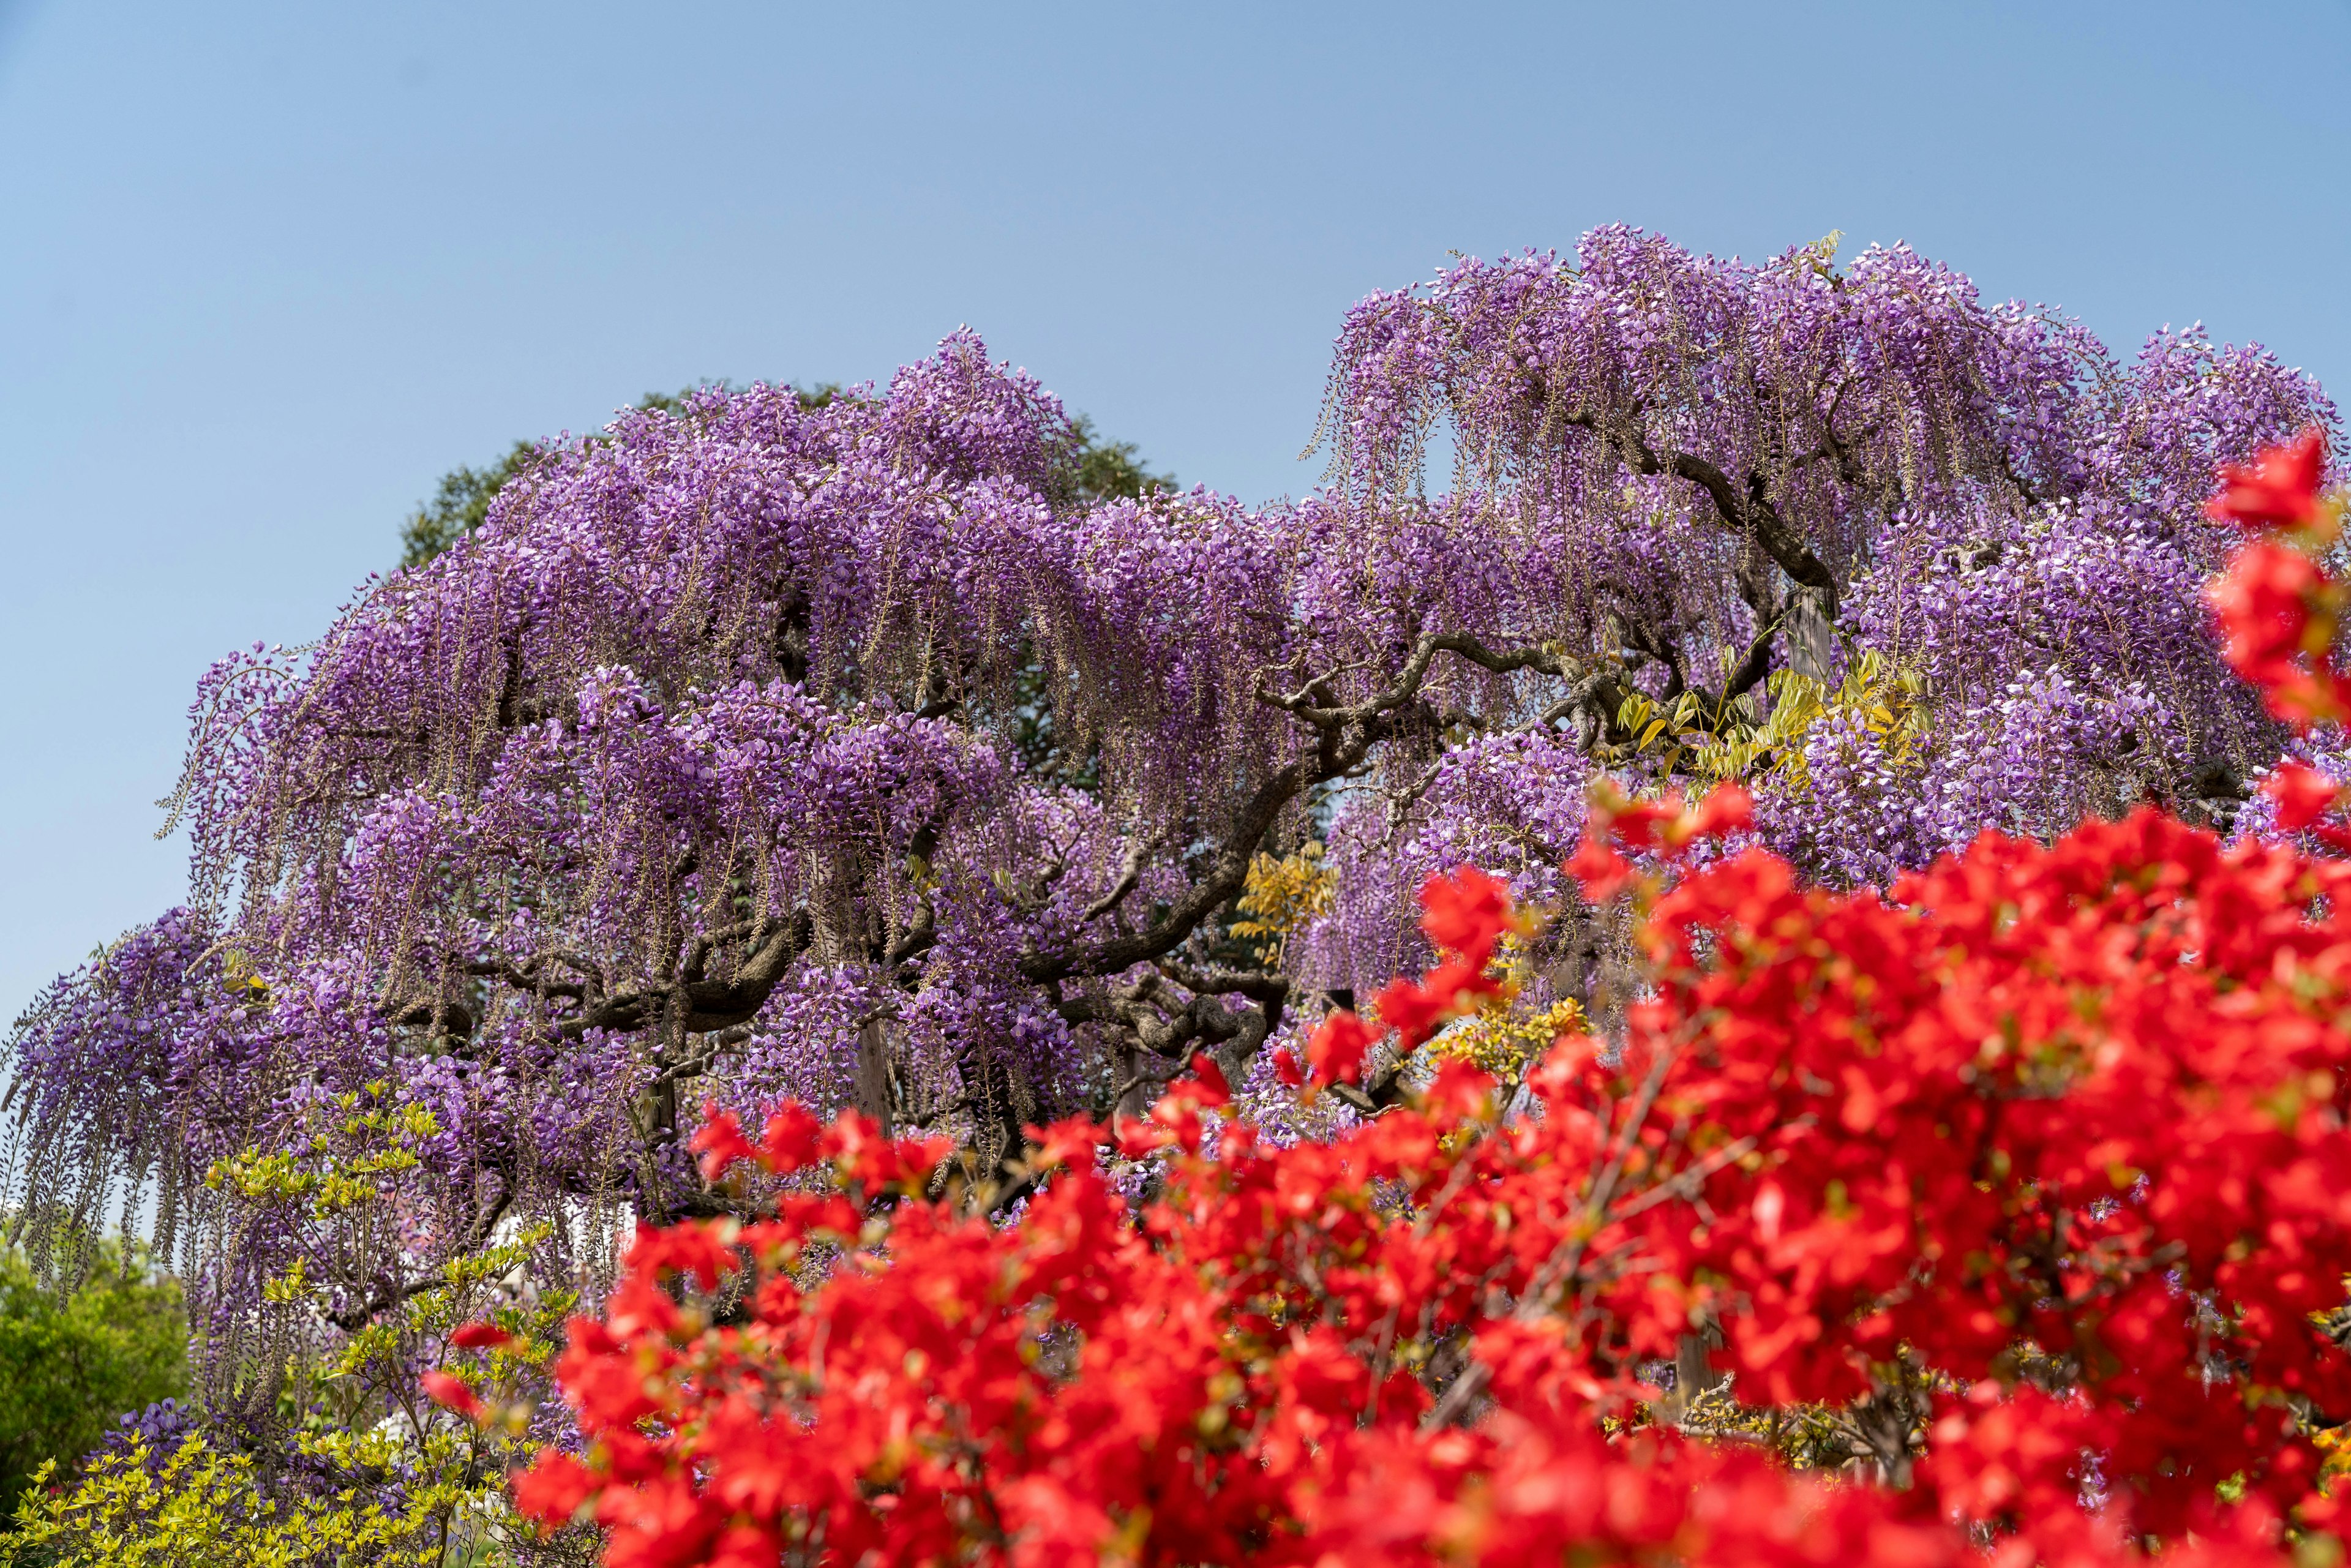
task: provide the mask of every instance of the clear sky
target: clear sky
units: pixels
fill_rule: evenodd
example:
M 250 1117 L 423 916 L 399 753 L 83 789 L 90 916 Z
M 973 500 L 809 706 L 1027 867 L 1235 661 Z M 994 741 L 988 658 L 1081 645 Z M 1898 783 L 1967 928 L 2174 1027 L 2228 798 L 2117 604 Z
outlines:
M 1160 465 L 1253 500 L 1310 488 L 1320 468 L 1295 460 L 1315 421 L 1331 337 L 1357 297 L 1427 277 L 1451 253 L 1567 246 L 1594 224 L 1630 221 L 1698 248 L 1756 256 L 1842 229 L 1847 249 L 1899 239 L 1970 273 L 1989 294 L 2058 303 L 2126 350 L 2167 321 L 2261 340 L 2351 394 L 2351 5 L 2311 4 L 1731 5 L 925 5 L 133 4 L 0 2 L 0 520 L 9 579 L 0 632 L 0 1016 L 13 1015 L 46 977 L 179 894 L 184 849 L 153 841 L 199 671 L 235 643 L 314 637 L 353 586 L 396 557 L 398 524 L 449 466 L 494 458 L 515 438 L 590 429 L 644 392 L 710 378 L 881 379 L 962 322 Z

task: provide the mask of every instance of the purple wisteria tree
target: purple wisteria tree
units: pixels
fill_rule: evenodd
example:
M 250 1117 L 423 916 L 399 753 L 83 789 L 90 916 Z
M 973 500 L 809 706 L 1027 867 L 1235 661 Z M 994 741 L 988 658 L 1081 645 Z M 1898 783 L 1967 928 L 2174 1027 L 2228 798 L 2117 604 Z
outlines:
M 387 1399 L 489 1293 L 560 1307 L 603 1279 L 615 1222 L 727 1209 L 684 1153 L 706 1101 L 754 1113 L 789 1096 L 953 1135 L 998 1203 L 1019 1197 L 1020 1127 L 1066 1110 L 1135 1106 L 1202 1049 L 1243 1081 L 1324 994 L 1379 981 L 1416 959 L 1411 894 L 1431 870 L 1471 859 L 1552 902 L 1593 780 L 1748 779 L 1772 844 L 1827 882 L 1873 881 L 1994 827 L 2043 833 L 2148 796 L 2223 817 L 2283 738 L 2219 663 L 2197 594 L 2224 543 L 2197 512 L 2214 465 L 2335 415 L 2315 385 L 2263 353 L 2167 332 L 2126 365 L 2062 317 L 1980 301 L 1965 277 L 1896 247 L 1834 269 L 1825 244 L 1748 266 L 1612 227 L 1575 252 L 1461 264 L 1427 286 L 1364 300 L 1342 331 L 1322 428 L 1329 482 L 1308 500 L 1253 510 L 1206 491 L 1073 506 L 1071 423 L 1052 397 L 960 334 L 888 384 L 809 408 L 788 387 L 704 395 L 534 463 L 465 544 L 366 590 L 313 649 L 237 655 L 204 680 L 180 806 L 195 842 L 192 900 L 47 992 L 16 1037 L 16 1203 L 26 1215 L 146 1215 L 191 1280 L 215 1410 L 264 1425 L 284 1415 L 288 1368 L 330 1360 L 350 1400 Z M 1606 941 L 1571 911 L 1526 966 L 1532 1001 L 1605 1007 Z M 1423 455 L 1449 432 L 1452 483 L 1433 495 Z

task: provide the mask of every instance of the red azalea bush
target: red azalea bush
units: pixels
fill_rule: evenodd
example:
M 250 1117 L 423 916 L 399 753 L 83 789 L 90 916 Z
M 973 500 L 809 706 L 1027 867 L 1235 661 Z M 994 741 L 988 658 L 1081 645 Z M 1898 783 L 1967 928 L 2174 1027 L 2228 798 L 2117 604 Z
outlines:
M 785 1111 L 756 1140 L 722 1117 L 699 1140 L 710 1176 L 774 1185 L 773 1218 L 643 1231 L 602 1320 L 577 1320 L 559 1375 L 588 1443 L 517 1476 L 517 1504 L 539 1521 L 601 1520 L 614 1568 L 708 1563 L 1776 1563 L 2107 1562 L 2158 1545 L 2167 1563 L 2261 1562 L 2333 1552 L 2326 1448 L 2351 1408 L 2343 1284 L 2351 1269 L 2351 864 L 2273 842 L 2232 845 L 2150 810 L 2042 845 L 1996 836 L 1879 894 L 1812 890 L 1761 850 L 1685 857 L 1743 821 L 1735 791 L 1702 803 L 1602 801 L 1573 865 L 1590 899 L 1628 901 L 1652 981 L 1616 1048 L 1565 1038 L 1516 1085 L 1447 1061 L 1423 1092 L 1334 1141 L 1274 1147 L 1238 1120 L 1206 1060 L 1141 1123 L 1035 1129 L 1034 1194 L 1013 1223 L 952 1177 L 945 1145 L 883 1141 L 866 1121 Z M 2350 688 L 2329 662 L 2340 591 L 2314 557 L 2338 522 L 2315 439 L 2231 475 L 2215 511 L 2266 529 L 2214 592 L 2235 664 L 2295 720 L 2339 716 Z M 1382 995 L 1377 1016 L 1405 1052 L 1496 988 L 1489 960 L 1517 916 L 1499 885 L 1467 869 L 1424 893 L 1437 967 Z M 1381 1029 L 1339 1013 L 1309 1045 L 1302 1093 L 1358 1076 Z M 1702 1372 L 1708 1343 L 1745 1410 L 1710 1427 L 1691 1420 L 1693 1386 L 1662 1396 L 1659 1363 Z M 2282 824 L 2335 841 L 2333 786 L 2298 768 L 2274 783 Z M 1106 1168 L 1110 1154 L 1156 1173 L 1133 1202 Z

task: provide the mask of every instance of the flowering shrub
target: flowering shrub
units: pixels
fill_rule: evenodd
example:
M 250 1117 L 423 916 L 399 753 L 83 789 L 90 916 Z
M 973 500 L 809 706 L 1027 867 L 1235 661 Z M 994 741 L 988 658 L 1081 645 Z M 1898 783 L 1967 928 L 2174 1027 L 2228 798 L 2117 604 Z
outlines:
M 613 1568 L 789 1562 L 1776 1563 L 2107 1562 L 2159 1542 L 2167 1563 L 2273 1562 L 2293 1528 L 2307 1561 L 2333 1561 L 2326 1456 L 2351 1407 L 2343 1280 L 2351 1270 L 2351 865 L 2280 843 L 2220 841 L 2148 808 L 2043 844 L 1992 835 L 1880 893 L 1812 889 L 1748 837 L 1749 801 L 1727 789 L 1697 806 L 1600 797 L 1572 871 L 1589 900 L 1630 910 L 1650 983 L 1613 1044 L 1578 1031 L 1509 1081 L 1450 1055 L 1400 1103 L 1328 1142 L 1276 1146 L 1230 1113 L 1228 1085 L 1207 1057 L 1142 1120 L 1033 1128 L 1018 1219 L 950 1164 L 945 1141 L 885 1140 L 867 1120 L 785 1107 L 756 1138 L 722 1113 L 695 1139 L 707 1176 L 767 1200 L 761 1215 L 642 1229 L 603 1317 L 574 1320 L 558 1375 L 588 1441 L 516 1477 L 517 1507 L 540 1521 L 601 1521 Z M 1374 1021 L 1333 1012 L 1282 1076 L 1311 1098 L 1495 1004 L 1499 945 L 1526 923 L 1499 883 L 1467 868 L 1422 890 L 1434 967 L 1380 994 Z M 2314 443 L 2265 497 L 2241 478 L 2220 504 L 2302 532 L 2255 542 L 2215 592 L 2234 661 L 2298 717 L 2336 682 L 2325 644 L 2301 641 L 2336 590 L 2314 560 L 2341 509 L 2318 499 Z M 2295 827 L 2318 823 L 2333 796 L 2304 769 L 2273 786 Z M 2301 555 L 2305 587 L 2280 599 L 2280 553 Z M 1149 1166 L 1145 1197 L 1122 1197 L 1122 1162 Z M 448 1397 L 486 1421 L 502 1414 L 466 1386 Z M 1708 1392 L 1709 1340 L 1732 1385 Z
M 2228 632 L 2224 655 L 2236 671 L 2265 693 L 2272 712 L 2291 723 L 2341 722 L 2351 714 L 2351 681 L 2335 667 L 2331 657 L 2346 601 L 2345 585 L 2326 571 L 2317 557 L 2339 539 L 2344 506 L 2321 495 L 2319 486 L 2325 462 L 2324 436 L 2314 427 L 2289 447 L 2265 450 L 2253 464 L 2223 468 L 2224 487 L 2207 507 L 2213 517 L 2260 531 L 2212 590 L 2211 600 Z
M 788 1098 L 955 1140 L 975 1179 L 1011 1184 L 1028 1125 L 1135 1112 L 1207 1049 L 1253 1108 L 1324 1000 L 1426 967 L 1413 895 L 1432 873 L 1472 862 L 1560 915 L 1511 954 L 1523 1008 L 1489 997 L 1436 1049 L 1513 1075 L 1583 1009 L 1612 1030 L 1633 974 L 1625 920 L 1586 921 L 1563 874 L 1597 777 L 1637 793 L 1720 779 L 1752 792 L 1758 838 L 1822 884 L 1884 883 L 1996 826 L 2042 839 L 2147 799 L 2226 821 L 2287 734 L 2221 657 L 2199 593 L 2236 532 L 2199 510 L 2211 467 L 2336 416 L 2320 386 L 2262 350 L 2168 332 L 2120 354 L 2053 312 L 1982 298 L 1967 277 L 1907 250 L 1806 246 L 1750 262 L 1609 226 L 1564 253 L 1459 261 L 1425 285 L 1364 299 L 1338 332 L 1317 491 L 1264 507 L 1071 470 L 1088 439 L 1043 386 L 961 331 L 880 386 L 707 388 L 513 463 L 494 500 L 450 494 L 448 548 L 359 591 L 312 646 L 236 653 L 198 683 L 175 814 L 193 849 L 188 897 L 45 992 L 11 1040 L 7 1209 L 38 1231 L 92 1214 L 130 1215 L 189 1289 L 192 1395 L 246 1443 L 280 1445 L 281 1406 L 372 1425 L 443 1364 L 442 1330 L 501 1301 L 603 1294 L 620 1228 L 726 1208 L 686 1153 L 712 1099 L 756 1124 Z M 1378 1063 L 1303 1121 L 1270 1106 L 1266 1125 L 1337 1124 L 1395 1099 Z M 1424 471 L 1449 448 L 1455 494 Z

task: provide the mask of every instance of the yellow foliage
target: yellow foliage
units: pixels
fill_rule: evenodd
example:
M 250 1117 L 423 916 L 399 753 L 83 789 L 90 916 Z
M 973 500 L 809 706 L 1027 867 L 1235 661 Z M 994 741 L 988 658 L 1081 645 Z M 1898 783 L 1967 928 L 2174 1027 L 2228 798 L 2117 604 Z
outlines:
M 444 1556 L 443 1526 L 453 1500 L 435 1486 L 413 1489 L 406 1508 L 396 1515 L 352 1492 L 319 1500 L 291 1492 L 275 1498 L 265 1496 L 250 1458 L 213 1448 L 199 1436 L 191 1435 L 177 1451 L 152 1467 L 146 1448 L 98 1459 L 85 1479 L 68 1490 L 52 1491 L 46 1473 L 21 1498 L 13 1531 L 0 1538 L 0 1560 L 48 1561 L 62 1568 L 394 1568 L 439 1563 Z
M 1530 1061 L 1541 1056 L 1561 1035 L 1586 1033 L 1589 1025 L 1580 1006 L 1573 999 L 1562 999 L 1539 1012 L 1518 1014 L 1508 1004 L 1497 1004 L 1456 1022 L 1431 1041 L 1428 1050 L 1436 1055 L 1465 1060 L 1487 1072 L 1505 1078 L 1517 1076 Z
M 207 1186 L 233 1190 L 248 1199 L 275 1202 L 309 1197 L 315 1217 L 320 1218 L 378 1203 L 385 1190 L 381 1176 L 414 1167 L 422 1162 L 416 1149 L 440 1132 L 437 1118 L 424 1106 L 390 1103 L 391 1084 L 371 1083 L 364 1096 L 351 1092 L 337 1097 L 336 1106 L 348 1113 L 338 1127 L 313 1134 L 306 1154 L 249 1149 L 214 1163 L 206 1172 Z
M 231 995 L 246 1001 L 268 1002 L 271 989 L 266 980 L 255 967 L 250 956 L 242 949 L 232 947 L 224 955 L 225 987 Z
M 1237 909 L 1241 917 L 1230 927 L 1234 935 L 1256 941 L 1265 960 L 1276 967 L 1283 966 L 1288 940 L 1315 917 L 1330 910 L 1337 881 L 1335 871 L 1322 863 L 1323 845 L 1311 841 L 1297 852 L 1283 858 L 1259 853 L 1253 858 Z
M 1928 686 L 1925 676 L 1871 651 L 1858 656 L 1834 689 L 1816 678 L 1784 669 L 1771 674 L 1764 689 L 1771 700 L 1770 716 L 1758 722 L 1750 695 L 1741 695 L 1713 714 L 1698 694 L 1686 692 L 1671 705 L 1661 705 L 1637 693 L 1626 697 L 1618 711 L 1619 726 L 1633 736 L 1629 745 L 1604 748 L 1614 761 L 1635 756 L 1654 757 L 1664 771 L 1680 770 L 1708 785 L 1777 773 L 1800 789 L 1809 782 L 1803 746 L 1812 728 L 1824 718 L 1858 723 L 1880 738 L 1896 763 L 1909 760 L 1927 727 Z
M 2322 1482 L 2332 1481 L 2351 1472 L 2351 1436 L 2340 1427 L 2317 1430 L 2311 1434 L 2311 1440 L 2324 1456 L 2319 1476 Z

